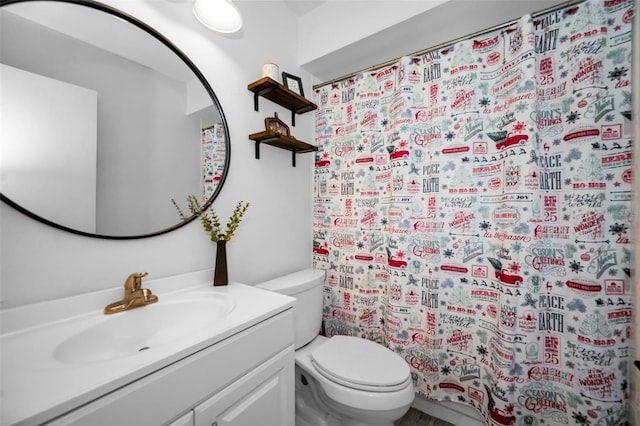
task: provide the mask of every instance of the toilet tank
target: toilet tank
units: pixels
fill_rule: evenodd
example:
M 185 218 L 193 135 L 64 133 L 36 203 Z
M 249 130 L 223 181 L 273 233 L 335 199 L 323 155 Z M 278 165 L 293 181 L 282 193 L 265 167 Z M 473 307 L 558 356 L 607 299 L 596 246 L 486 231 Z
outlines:
M 319 333 L 321 327 L 323 302 L 323 291 L 325 279 L 325 270 L 306 269 L 255 285 L 255 287 L 272 291 L 296 298 L 296 303 L 294 307 L 295 341 L 295 350 L 305 345 L 314 339 Z

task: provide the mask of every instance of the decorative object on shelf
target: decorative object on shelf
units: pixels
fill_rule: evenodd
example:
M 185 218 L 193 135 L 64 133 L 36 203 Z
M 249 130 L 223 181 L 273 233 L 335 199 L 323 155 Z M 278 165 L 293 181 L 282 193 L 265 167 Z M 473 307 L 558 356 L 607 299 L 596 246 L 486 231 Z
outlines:
M 280 75 L 279 66 L 276 64 L 271 62 L 267 62 L 262 65 L 262 77 L 268 77 L 274 80 L 275 81 L 280 82 Z
M 240 13 L 236 6 L 232 4 L 231 0 L 195 0 L 193 8 L 194 15 L 199 22 L 206 27 L 214 31 L 222 33 L 232 33 L 241 29 L 242 25 L 242 18 Z
M 301 78 L 282 71 L 282 78 L 284 86 L 293 92 L 304 98 L 302 82 Z
M 274 112 L 274 117 L 268 117 L 264 119 L 265 125 L 265 130 L 270 131 L 278 135 L 290 136 L 290 130 L 288 126 L 284 122 L 278 118 L 277 112 Z
M 284 134 L 278 133 L 268 129 L 257 133 L 250 134 L 249 139 L 255 142 L 255 158 L 260 159 L 260 144 L 262 143 L 283 149 L 288 150 L 292 152 L 292 166 L 296 167 L 296 154 L 318 151 L 318 147 L 296 139 L 295 137 Z
M 214 286 L 222 286 L 228 284 L 228 275 L 226 255 L 226 242 L 230 241 L 241 222 L 249 207 L 249 202 L 239 201 L 227 223 L 223 231 L 219 218 L 213 207 L 203 211 L 201 204 L 195 196 L 191 195 L 187 197 L 189 211 L 200 218 L 205 231 L 209 233 L 211 241 L 216 243 L 217 247 L 216 259 L 213 283 Z M 182 220 L 188 219 L 188 218 L 173 198 L 171 201 L 177 210 Z

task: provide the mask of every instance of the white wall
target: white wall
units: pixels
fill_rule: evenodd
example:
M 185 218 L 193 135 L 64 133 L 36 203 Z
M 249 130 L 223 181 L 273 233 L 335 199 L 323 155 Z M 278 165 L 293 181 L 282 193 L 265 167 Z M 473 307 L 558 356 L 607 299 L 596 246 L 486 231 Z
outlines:
M 380 32 L 385 32 L 394 25 L 400 23 L 449 1 L 450 0 L 401 0 L 385 1 L 355 0 L 341 1 L 331 0 L 322 4 L 300 18 L 299 23 L 300 32 L 298 42 L 299 50 L 298 54 L 300 63 L 305 64 L 331 54 L 336 51 L 366 39 L 373 34 Z M 345 66 L 353 66 L 353 63 L 346 63 Z M 327 27 L 332 30 L 326 32 Z
M 295 44 L 298 29 L 290 24 L 295 17 L 282 3 L 262 2 L 243 2 L 238 5 L 244 16 L 244 29 L 238 34 L 223 36 L 207 30 L 195 21 L 191 12 L 191 4 L 162 1 L 138 2 L 110 0 L 106 2 L 144 21 L 164 34 L 189 56 L 211 84 L 221 103 L 229 125 L 232 146 L 230 170 L 224 187 L 214 206 L 223 220 L 228 217 L 239 200 L 249 201 L 252 207 L 227 249 L 230 279 L 251 284 L 311 265 L 311 185 L 313 154 L 300 154 L 297 159 L 297 167 L 292 167 L 290 152 L 266 146 L 262 147 L 260 160 L 254 159 L 254 148 L 247 135 L 264 129 L 264 118 L 277 111 L 281 119 L 290 124 L 290 112 L 262 98 L 259 112 L 253 111 L 253 95 L 246 86 L 260 77 L 262 62 L 274 61 L 280 65 L 280 69 L 302 77 L 306 93 L 311 94 L 310 77 L 298 68 Z M 147 239 L 126 241 L 102 240 L 76 236 L 47 227 L 22 215 L 6 205 L 0 204 L 0 298 L 2 307 L 9 307 L 122 285 L 125 277 L 133 271 L 149 271 L 149 278 L 158 278 L 213 267 L 215 248 L 199 223 L 195 222 L 168 234 Z M 296 117 L 296 126 L 291 128 L 293 135 L 302 140 L 311 140 L 313 113 Z

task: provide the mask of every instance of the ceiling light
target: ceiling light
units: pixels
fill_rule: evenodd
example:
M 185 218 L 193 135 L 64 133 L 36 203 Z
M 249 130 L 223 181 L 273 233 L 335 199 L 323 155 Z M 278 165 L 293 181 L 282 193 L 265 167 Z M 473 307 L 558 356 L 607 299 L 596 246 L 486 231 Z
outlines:
M 242 26 L 242 18 L 239 11 L 231 2 L 231 0 L 195 0 L 193 12 L 198 21 L 206 27 L 214 31 L 222 33 L 232 33 L 238 31 Z

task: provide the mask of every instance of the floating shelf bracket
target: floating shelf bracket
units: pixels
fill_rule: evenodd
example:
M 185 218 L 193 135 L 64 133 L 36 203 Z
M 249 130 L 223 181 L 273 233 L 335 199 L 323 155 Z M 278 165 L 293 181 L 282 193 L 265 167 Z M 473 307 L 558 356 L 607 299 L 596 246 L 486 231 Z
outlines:
M 296 154 L 301 153 L 306 153 L 318 151 L 318 147 L 298 140 L 293 137 L 274 133 L 271 131 L 263 131 L 249 135 L 249 139 L 255 142 L 255 158 L 260 160 L 260 144 L 264 143 L 272 146 L 291 151 L 292 153 L 292 166 L 296 168 Z

